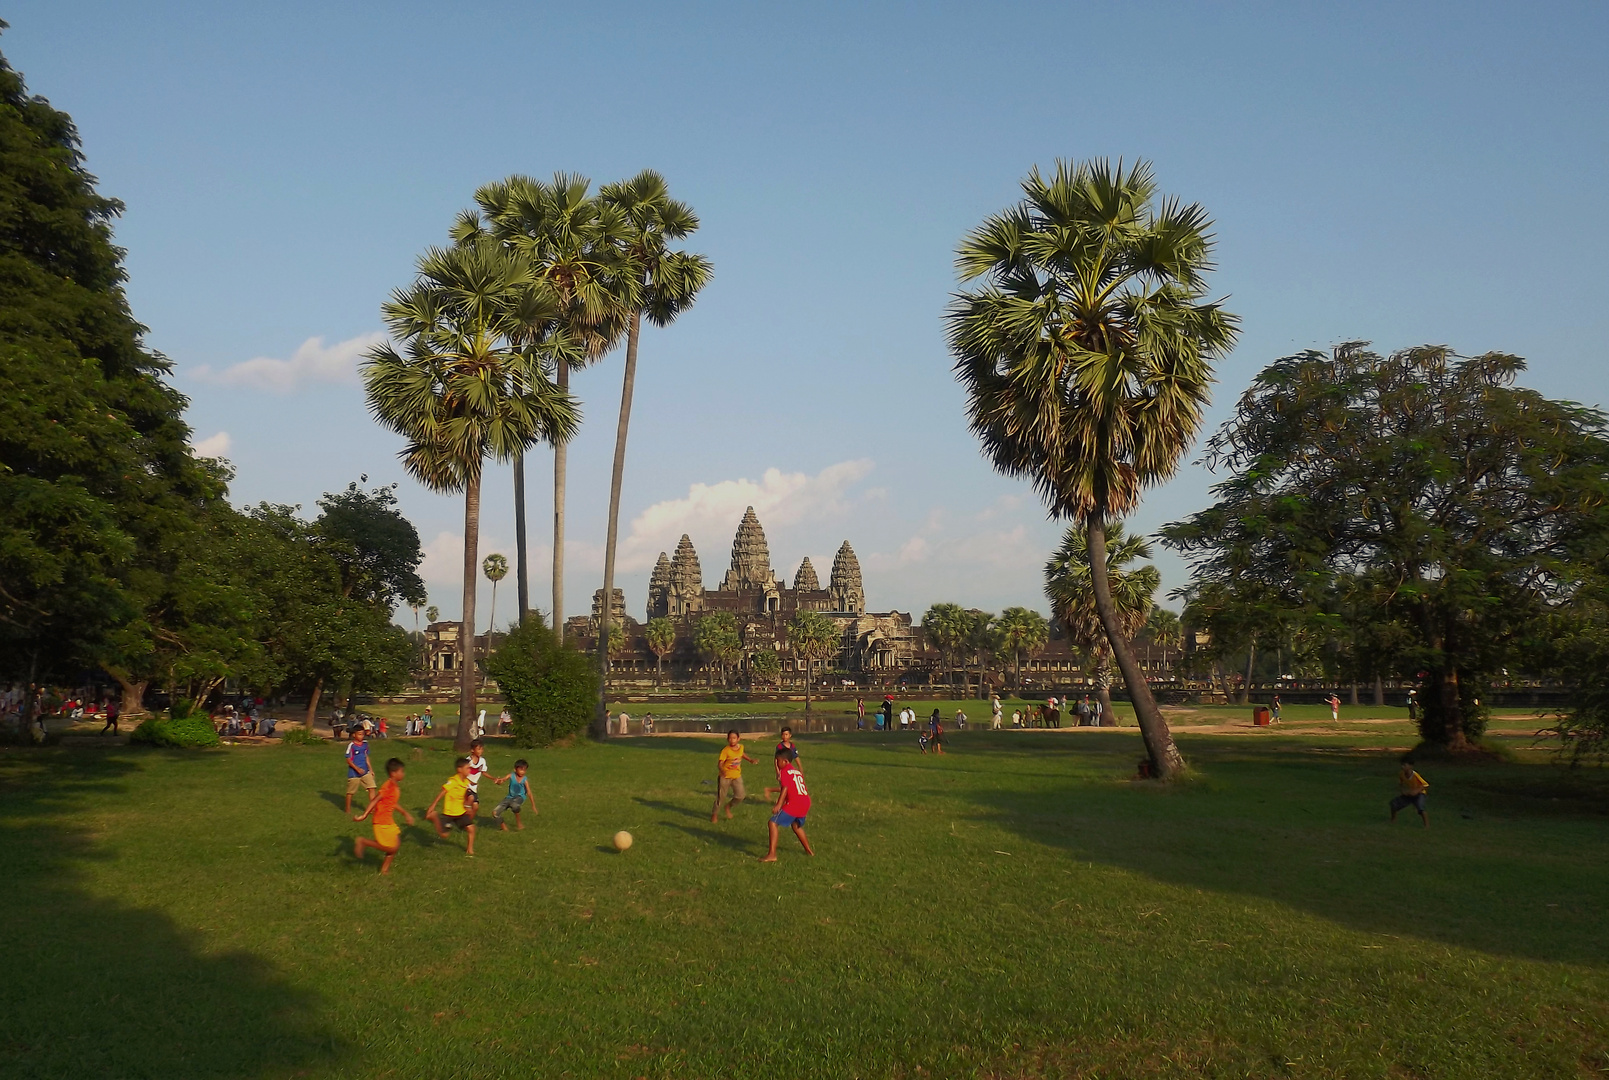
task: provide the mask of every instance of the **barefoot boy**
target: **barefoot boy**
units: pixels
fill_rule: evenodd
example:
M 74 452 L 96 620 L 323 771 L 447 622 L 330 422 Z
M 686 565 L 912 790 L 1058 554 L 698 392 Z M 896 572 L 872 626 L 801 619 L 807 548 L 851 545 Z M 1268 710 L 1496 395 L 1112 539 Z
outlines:
M 376 797 L 376 785 L 372 768 L 369 760 L 370 748 L 367 742 L 366 732 L 360 728 L 353 732 L 352 740 L 347 747 L 345 757 L 348 769 L 345 803 L 345 812 L 350 815 L 352 799 L 360 785 L 368 789 L 370 807 L 374 804 Z
M 393 813 L 400 810 L 409 825 L 415 825 L 415 819 L 407 810 L 399 806 L 400 782 L 404 776 L 404 766 L 400 759 L 393 758 L 387 761 L 385 767 L 388 779 L 380 788 L 376 798 L 363 813 L 354 817 L 355 822 L 373 814 L 373 841 L 359 836 L 355 841 L 354 854 L 360 861 L 364 858 L 367 849 L 374 848 L 384 855 L 380 871 L 381 875 L 388 873 L 400 845 L 400 831 L 395 823 Z
M 502 816 L 505 810 L 511 810 L 514 816 L 516 829 L 522 830 L 523 826 L 520 816 L 524 803 L 529 796 L 528 763 L 524 758 L 515 762 L 512 773 L 504 777 L 494 779 L 494 783 L 498 785 L 508 784 L 508 794 L 499 802 L 494 810 L 493 816 L 502 831 L 508 831 L 508 827 Z
M 1411 758 L 1406 758 L 1403 763 L 1398 775 L 1399 790 L 1400 794 L 1390 801 L 1390 820 L 1394 822 L 1399 811 L 1411 805 L 1415 808 L 1422 821 L 1423 827 L 1428 827 L 1428 817 L 1426 809 L 1426 792 L 1429 785 L 1414 769 L 1414 764 Z
M 741 768 L 744 761 L 757 765 L 756 760 L 748 756 L 742 747 L 739 733 L 734 729 L 727 732 L 727 745 L 721 749 L 718 759 L 718 786 L 717 795 L 711 817 L 712 823 L 717 820 L 724 799 L 726 803 L 726 816 L 729 820 L 733 817 L 732 808 L 735 803 L 745 799 L 746 793 L 741 776 Z
M 776 763 L 782 787 L 768 824 L 769 848 L 761 862 L 776 862 L 776 849 L 780 826 L 790 827 L 809 856 L 814 854 L 803 828 L 812 802 L 794 755 L 789 751 L 779 748 L 776 752 Z
M 478 737 L 471 745 L 469 757 L 469 770 L 466 775 L 469 785 L 470 793 L 478 804 L 478 785 L 482 777 L 490 771 L 489 763 L 484 756 L 484 744 Z
M 456 760 L 454 775 L 445 782 L 424 816 L 434 824 L 439 837 L 446 838 L 448 827 L 458 827 L 466 833 L 467 839 L 466 855 L 472 857 L 476 829 L 475 822 L 476 801 L 468 780 L 470 763 L 468 758 L 461 757 Z M 437 804 L 442 804 L 442 812 L 439 816 L 436 810 Z

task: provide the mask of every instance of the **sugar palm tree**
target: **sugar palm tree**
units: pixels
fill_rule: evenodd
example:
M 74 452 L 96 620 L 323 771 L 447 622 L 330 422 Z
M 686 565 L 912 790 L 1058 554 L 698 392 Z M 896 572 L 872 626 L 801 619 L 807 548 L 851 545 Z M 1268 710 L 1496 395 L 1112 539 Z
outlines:
M 1066 530 L 1060 546 L 1044 567 L 1045 589 L 1053 614 L 1071 643 L 1090 659 L 1105 716 L 1113 717 L 1109 692 L 1112 645 L 1100 614 L 1091 569 L 1087 531 L 1074 526 Z M 1145 536 L 1126 534 L 1122 521 L 1113 521 L 1105 532 L 1106 556 L 1102 561 L 1107 574 L 1108 591 L 1125 641 L 1142 630 L 1153 607 L 1153 597 L 1160 584 L 1160 574 L 1154 565 L 1133 565 L 1151 557 L 1151 548 Z
M 645 628 L 645 637 L 649 648 L 656 657 L 656 680 L 662 682 L 663 678 L 663 659 L 674 650 L 676 639 L 676 626 L 669 618 L 660 617 L 649 620 Z
M 958 604 L 945 602 L 932 605 L 923 616 L 922 626 L 926 639 L 940 654 L 942 660 L 949 669 L 949 682 L 953 688 L 955 667 L 963 653 L 966 640 L 970 630 L 970 621 L 965 610 Z
M 1144 631 L 1148 645 L 1154 644 L 1162 649 L 1165 661 L 1167 649 L 1179 647 L 1183 640 L 1183 630 L 1179 616 L 1172 611 L 1154 604 L 1145 622 Z
M 975 609 L 967 609 L 965 614 L 967 620 L 964 638 L 965 658 L 966 664 L 976 660 L 979 669 L 978 695 L 983 697 L 989 662 L 993 656 L 996 642 L 994 631 L 994 614 Z M 967 685 L 967 670 L 963 667 L 963 685 Z
M 588 178 L 559 172 L 550 183 L 519 175 L 482 186 L 475 194 L 478 211 L 463 211 L 453 229 L 454 240 L 461 243 L 485 237 L 494 238 L 527 263 L 534 279 L 547 287 L 559 308 L 553 320 L 525 328 L 526 341 L 547 346 L 559 389 L 568 391 L 571 372 L 596 361 L 617 345 L 626 328 L 633 279 L 621 276 L 625 219 L 616 209 L 591 196 Z M 567 441 L 554 444 L 552 625 L 561 642 L 564 634 L 564 572 L 567 478 Z M 525 535 L 523 454 L 515 458 L 517 576 L 522 620 L 529 603 Z
M 805 663 L 805 724 L 808 731 L 811 719 L 811 687 L 813 662 L 831 657 L 837 651 L 841 638 L 840 630 L 833 621 L 815 611 L 800 610 L 788 626 L 788 645 Z
M 578 423 L 574 401 L 549 380 L 536 355 L 518 344 L 522 330 L 556 307 L 545 291 L 534 288 L 528 269 L 493 242 L 482 241 L 427 251 L 419 260 L 415 284 L 395 292 L 381 310 L 393 340 L 404 344 L 401 352 L 388 341 L 369 350 L 362 369 L 369 407 L 381 424 L 402 435 L 407 443 L 400 456 L 410 474 L 435 491 L 465 493 L 462 631 L 464 660 L 461 671 L 458 746 L 467 748 L 475 705 L 475 603 L 481 476 L 486 459 L 508 460 L 539 440 L 567 439 Z
M 489 634 L 495 631 L 495 618 L 497 587 L 498 583 L 506 577 L 509 569 L 507 558 L 499 553 L 491 553 L 486 556 L 482 563 L 482 573 L 493 585 L 491 608 L 489 623 Z
M 1043 649 L 1049 638 L 1049 625 L 1045 617 L 1033 610 L 1020 607 L 1011 607 L 1004 610 L 996 620 L 994 626 L 1001 650 L 1012 656 L 1014 663 L 1014 683 L 1019 697 L 1022 689 L 1021 672 L 1021 660 L 1024 655 L 1033 656 Z
M 624 238 L 617 248 L 626 265 L 616 294 L 629 313 L 622 392 L 612 473 L 604 568 L 604 596 L 612 595 L 625 455 L 642 322 L 645 317 L 656 326 L 665 327 L 692 304 L 713 273 L 711 263 L 703 256 L 669 249 L 668 243 L 689 236 L 700 223 L 690 207 L 669 197 L 666 181 L 657 173 L 647 169 L 631 179 L 599 188 L 599 201 L 625 218 Z M 601 694 L 593 726 L 595 734 L 606 734 L 606 700 Z M 605 609 L 603 622 L 607 625 L 609 612 Z
M 439 607 L 431 605 L 425 609 L 425 615 L 427 624 L 433 624 L 439 621 L 440 615 Z
M 1149 164 L 1076 163 L 1059 162 L 1048 179 L 1035 168 L 1023 183 L 1024 199 L 972 231 L 958 247 L 957 266 L 963 281 L 982 284 L 955 297 L 948 315 L 948 335 L 958 377 L 967 388 L 970 426 L 998 471 L 1029 479 L 1055 518 L 1067 519 L 1086 530 L 1097 611 L 1130 694 L 1153 767 L 1160 776 L 1172 776 L 1185 766 L 1134 656 L 1108 589 L 1106 523 L 1131 512 L 1145 488 L 1169 479 L 1199 429 L 1214 362 L 1236 339 L 1238 320 L 1205 297 L 1205 275 L 1211 268 L 1212 226 L 1203 207 L 1160 197 Z

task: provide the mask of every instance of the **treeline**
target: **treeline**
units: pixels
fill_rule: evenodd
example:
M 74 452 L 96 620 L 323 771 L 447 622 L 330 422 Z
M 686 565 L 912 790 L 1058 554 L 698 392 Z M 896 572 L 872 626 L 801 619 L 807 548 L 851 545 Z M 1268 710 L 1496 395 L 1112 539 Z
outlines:
M 201 700 L 228 679 L 261 693 L 302 691 L 379 689 L 405 680 L 413 646 L 390 618 L 398 601 L 423 602 L 418 535 L 396 510 L 391 490 L 350 488 L 321 499 L 318 519 L 305 522 L 294 507 L 264 505 L 244 513 L 227 504 L 227 468 L 192 454 L 183 396 L 166 383 L 170 363 L 146 347 L 125 296 L 122 251 L 112 243 L 112 224 L 123 206 L 97 193 L 70 117 L 27 93 L 22 78 L 0 58 L 0 369 L 5 377 L 0 429 L 0 682 L 80 684 L 103 672 L 121 685 L 125 710 L 135 713 L 148 686 Z

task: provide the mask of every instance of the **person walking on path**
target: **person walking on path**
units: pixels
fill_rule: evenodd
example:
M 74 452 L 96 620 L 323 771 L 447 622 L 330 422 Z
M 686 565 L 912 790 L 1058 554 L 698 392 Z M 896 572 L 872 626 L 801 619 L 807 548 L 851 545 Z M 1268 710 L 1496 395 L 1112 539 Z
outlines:
M 1271 720 L 1276 723 L 1280 720 L 1281 704 L 1280 697 L 1276 693 L 1273 697 L 1271 704 Z
M 856 704 L 857 712 L 857 730 L 863 730 L 865 719 L 865 707 L 863 698 L 857 698 Z
M 1003 707 L 998 694 L 993 694 L 991 701 L 991 730 L 999 730 L 1002 726 L 1002 721 Z

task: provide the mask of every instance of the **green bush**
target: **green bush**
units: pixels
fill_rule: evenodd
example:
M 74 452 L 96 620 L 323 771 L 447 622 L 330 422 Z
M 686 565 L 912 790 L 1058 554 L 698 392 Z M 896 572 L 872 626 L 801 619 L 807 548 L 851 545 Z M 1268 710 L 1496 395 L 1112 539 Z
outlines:
M 187 708 L 182 710 L 185 715 L 164 717 L 158 716 L 149 717 L 137 726 L 130 736 L 131 742 L 163 747 L 193 748 L 216 746 L 221 742 L 206 713 L 196 713 Z M 183 701 L 175 703 L 175 711 L 182 711 L 178 708 L 189 704 Z
M 487 657 L 485 666 L 502 690 L 512 717 L 514 742 L 521 747 L 545 746 L 586 729 L 598 702 L 599 679 L 590 657 L 561 645 L 539 616 L 532 612 L 521 625 L 508 634 L 496 652 Z
M 321 745 L 325 740 L 306 728 L 293 728 L 284 732 L 280 737 L 281 745 Z

